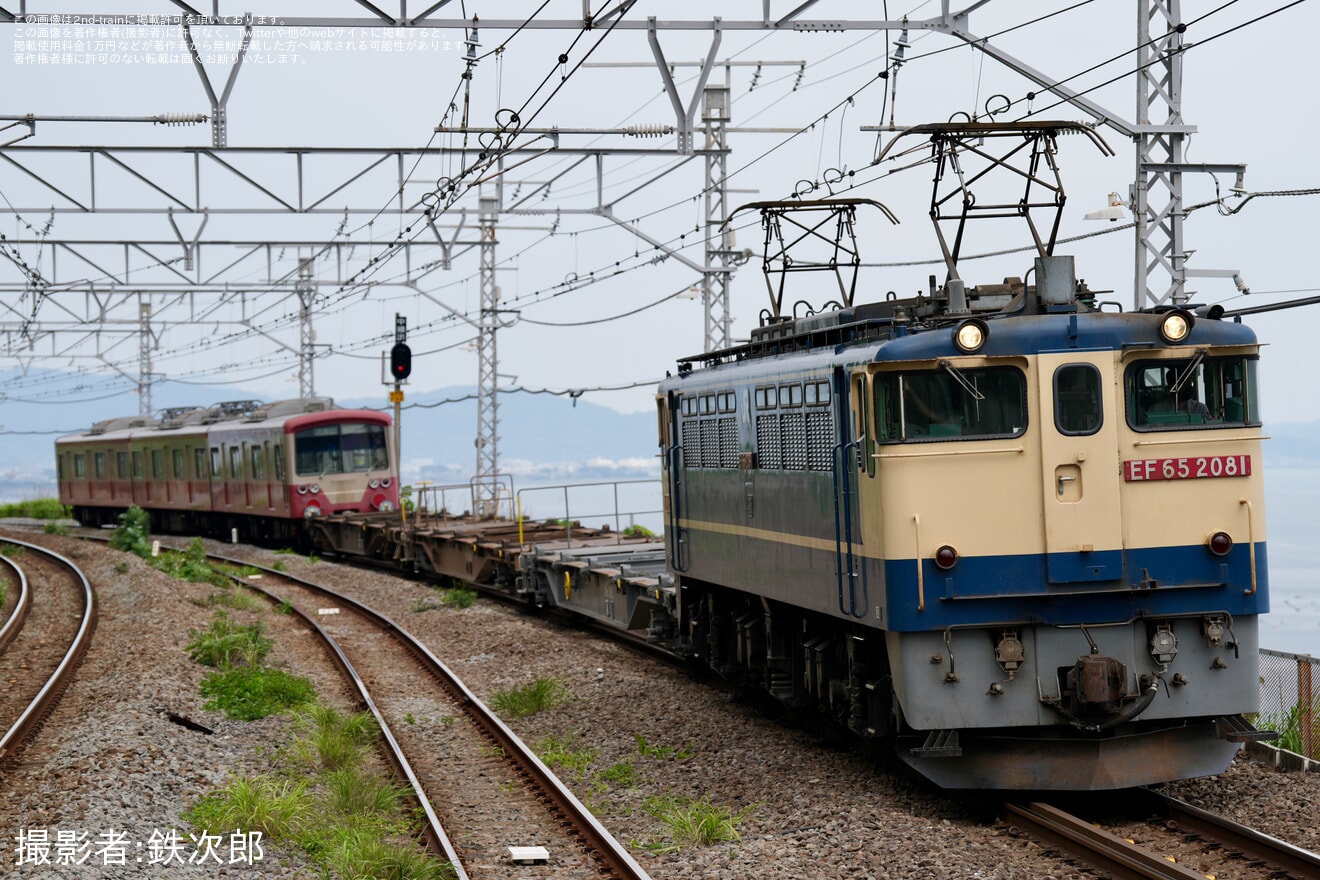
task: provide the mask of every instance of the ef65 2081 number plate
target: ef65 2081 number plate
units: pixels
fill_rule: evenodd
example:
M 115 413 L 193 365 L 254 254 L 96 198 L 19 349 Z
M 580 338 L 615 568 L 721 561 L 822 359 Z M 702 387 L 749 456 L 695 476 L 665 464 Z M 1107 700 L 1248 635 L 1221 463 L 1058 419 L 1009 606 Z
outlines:
M 1228 456 L 1207 456 L 1157 459 L 1137 459 L 1124 461 L 1124 478 L 1129 482 L 1250 476 L 1252 468 L 1251 455 L 1232 455 Z

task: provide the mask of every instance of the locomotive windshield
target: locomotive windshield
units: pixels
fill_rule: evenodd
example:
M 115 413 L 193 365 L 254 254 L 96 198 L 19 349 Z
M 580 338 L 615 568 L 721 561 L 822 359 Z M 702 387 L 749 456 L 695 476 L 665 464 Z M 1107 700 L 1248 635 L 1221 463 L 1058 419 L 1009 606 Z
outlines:
M 921 442 L 956 439 L 1011 437 L 1022 435 L 1027 425 L 1026 381 L 1023 373 L 1012 366 L 962 370 L 947 365 L 938 369 L 899 373 L 883 373 L 876 376 L 875 389 L 878 438 L 881 442 Z
M 1209 358 L 1202 352 L 1188 359 L 1139 361 L 1128 367 L 1124 378 L 1128 423 L 1137 430 L 1173 430 L 1233 427 L 1260 423 L 1256 393 L 1256 359 L 1243 357 Z
M 387 469 L 388 462 L 385 427 L 377 424 L 341 424 L 320 426 L 297 431 L 294 436 L 296 474 L 300 477 Z

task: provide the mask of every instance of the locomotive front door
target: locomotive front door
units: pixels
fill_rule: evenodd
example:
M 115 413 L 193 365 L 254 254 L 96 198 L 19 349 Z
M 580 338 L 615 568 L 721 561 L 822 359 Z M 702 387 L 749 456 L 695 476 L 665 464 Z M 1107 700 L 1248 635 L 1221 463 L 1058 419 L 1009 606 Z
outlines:
M 1108 352 L 1074 352 L 1039 356 L 1037 363 L 1041 414 L 1036 433 L 1040 437 L 1045 556 L 1050 583 L 1078 583 L 1118 580 L 1123 576 L 1123 551 L 1120 502 L 1120 476 L 1117 460 L 1118 425 L 1123 416 L 1117 401 L 1112 354 Z

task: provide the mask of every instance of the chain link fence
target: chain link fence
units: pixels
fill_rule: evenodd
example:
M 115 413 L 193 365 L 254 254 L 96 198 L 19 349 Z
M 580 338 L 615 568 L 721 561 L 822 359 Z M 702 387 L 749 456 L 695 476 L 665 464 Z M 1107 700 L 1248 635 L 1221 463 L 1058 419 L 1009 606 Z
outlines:
M 1320 660 L 1305 654 L 1296 654 L 1260 649 L 1260 710 L 1254 724 L 1257 728 L 1279 731 L 1279 738 L 1272 744 L 1315 760 L 1320 757 L 1320 714 L 1319 693 L 1313 687 L 1313 681 L 1320 678 Z

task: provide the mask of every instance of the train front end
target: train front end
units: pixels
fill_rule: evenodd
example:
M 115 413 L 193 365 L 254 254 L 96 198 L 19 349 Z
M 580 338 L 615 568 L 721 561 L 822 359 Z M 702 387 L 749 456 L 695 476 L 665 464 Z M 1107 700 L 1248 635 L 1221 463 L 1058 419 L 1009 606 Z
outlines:
M 312 519 L 343 512 L 387 512 L 399 509 L 399 482 L 389 415 L 368 410 L 330 410 L 291 417 L 283 425 L 289 459 L 284 470 L 287 475 L 285 488 L 291 517 Z
M 882 548 L 883 599 L 873 611 L 886 634 L 895 703 L 903 717 L 903 759 L 944 788 L 1108 790 L 1224 771 L 1243 740 L 1263 737 L 1242 718 L 1258 708 L 1257 618 L 1269 608 L 1255 337 L 1245 326 L 1183 312 L 1116 314 L 1069 303 L 1001 320 L 975 321 L 891 341 L 863 372 L 872 409 L 873 469 L 859 476 L 860 522 Z

